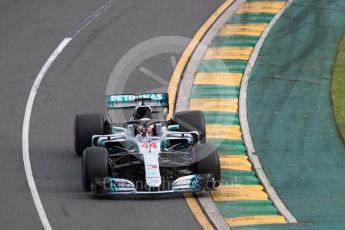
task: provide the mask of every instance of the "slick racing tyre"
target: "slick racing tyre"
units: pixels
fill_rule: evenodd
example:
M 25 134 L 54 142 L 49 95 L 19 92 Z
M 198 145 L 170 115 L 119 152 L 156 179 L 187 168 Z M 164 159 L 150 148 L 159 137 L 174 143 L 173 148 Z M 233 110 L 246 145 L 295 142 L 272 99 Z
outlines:
M 77 114 L 75 118 L 74 125 L 74 133 L 75 137 L 74 144 L 75 152 L 78 156 L 82 156 L 83 150 L 87 147 L 93 146 L 92 145 L 92 139 L 91 141 L 93 135 L 103 135 L 105 132 L 105 124 L 103 115 L 99 114 Z
M 206 141 L 206 135 L 205 124 L 204 115 L 202 111 L 182 111 L 184 112 L 179 112 L 174 115 L 174 121 L 178 123 L 179 125 L 179 131 L 184 132 L 197 131 L 199 134 L 200 139 L 201 143 L 205 143 Z
M 211 144 L 207 143 L 203 144 L 199 144 L 195 145 L 192 149 L 193 156 L 195 160 L 195 173 L 198 174 L 211 174 L 213 177 L 214 181 L 209 181 L 206 185 L 208 189 L 212 189 L 219 186 L 220 184 L 221 178 L 220 163 L 219 159 L 218 150 L 216 147 Z
M 82 164 L 82 180 L 83 186 L 86 191 L 90 191 L 91 189 L 91 183 L 93 179 L 93 178 L 97 177 L 101 178 L 109 176 L 108 175 L 108 153 L 106 148 L 98 147 L 88 147 L 83 151 Z

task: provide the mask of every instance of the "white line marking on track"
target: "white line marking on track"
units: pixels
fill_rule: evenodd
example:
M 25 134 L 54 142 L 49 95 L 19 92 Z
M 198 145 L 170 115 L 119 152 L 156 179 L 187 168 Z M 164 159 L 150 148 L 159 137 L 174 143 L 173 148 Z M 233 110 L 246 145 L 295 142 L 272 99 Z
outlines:
M 173 67 L 175 70 L 175 68 L 177 64 L 176 57 L 175 56 L 171 56 L 170 59 Z
M 40 84 L 46 73 L 51 65 L 57 57 L 72 39 L 73 38 L 65 38 L 59 45 L 46 62 L 39 73 L 31 89 L 29 97 L 27 103 L 24 118 L 22 134 L 22 145 L 23 159 L 25 171 L 26 176 L 28 183 L 33 199 L 35 205 L 38 212 L 40 218 L 45 230 L 50 230 L 52 229 L 49 222 L 44 209 L 37 190 L 32 172 L 29 151 L 29 128 L 32 109 L 36 94 Z
M 103 13 L 113 5 L 113 0 L 110 0 L 104 4 L 95 11 L 88 17 L 80 23 L 80 25 L 65 38 L 58 46 L 50 56 L 45 63 L 41 69 L 34 82 L 30 92 L 26 106 L 24 117 L 22 133 L 22 150 L 24 167 L 26 176 L 31 194 L 40 219 L 45 230 L 53 230 L 50 224 L 39 195 L 33 175 L 31 166 L 29 150 L 29 130 L 32 110 L 35 98 L 39 87 L 41 82 L 45 76 L 50 67 L 59 55 L 75 36 L 88 26 L 92 22 L 99 16 Z
M 90 24 L 98 17 L 110 8 L 111 8 L 113 4 L 113 0 L 110 0 L 104 4 L 95 11 L 89 16 L 82 21 L 76 28 L 67 35 L 67 37 L 69 37 L 73 38 L 79 33 L 83 30 Z

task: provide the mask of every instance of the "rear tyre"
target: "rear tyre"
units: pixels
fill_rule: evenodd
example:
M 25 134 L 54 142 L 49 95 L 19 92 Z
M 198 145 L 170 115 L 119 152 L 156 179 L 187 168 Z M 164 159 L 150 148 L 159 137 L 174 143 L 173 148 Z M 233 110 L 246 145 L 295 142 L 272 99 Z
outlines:
M 179 112 L 174 115 L 174 121 L 178 123 L 179 125 L 179 131 L 183 132 L 187 132 L 196 131 L 199 133 L 199 137 L 202 144 L 206 142 L 206 135 L 205 122 L 204 115 L 202 111 L 182 111 L 184 112 Z
M 198 174 L 211 174 L 213 177 L 214 181 L 208 181 L 206 185 L 208 189 L 212 189 L 219 186 L 220 185 L 221 177 L 220 164 L 218 150 L 216 147 L 211 144 L 207 143 L 203 144 L 198 144 L 194 146 L 192 150 L 195 161 L 195 173 Z
M 90 191 L 91 189 L 91 183 L 93 179 L 93 178 L 98 177 L 102 178 L 108 176 L 108 153 L 106 149 L 101 147 L 88 147 L 83 151 L 82 164 L 82 180 L 83 186 L 86 191 Z
M 77 114 L 75 118 L 74 125 L 74 129 L 75 139 L 74 144 L 75 152 L 78 156 L 82 156 L 83 152 L 83 150 L 87 147 L 91 147 L 92 145 L 92 135 L 101 135 L 105 134 L 105 126 L 104 119 L 103 115 L 99 114 Z

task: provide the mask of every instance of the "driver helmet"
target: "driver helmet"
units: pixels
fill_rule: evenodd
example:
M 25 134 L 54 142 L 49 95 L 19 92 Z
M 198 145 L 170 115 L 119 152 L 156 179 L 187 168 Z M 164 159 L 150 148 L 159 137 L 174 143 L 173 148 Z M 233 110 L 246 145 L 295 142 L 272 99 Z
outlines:
M 146 127 L 143 125 L 139 124 L 137 127 L 137 132 L 141 134 L 146 134 L 151 135 L 153 134 L 154 124 L 150 125 L 147 127 Z M 140 121 L 147 121 L 151 120 L 147 118 L 144 118 L 140 119 Z

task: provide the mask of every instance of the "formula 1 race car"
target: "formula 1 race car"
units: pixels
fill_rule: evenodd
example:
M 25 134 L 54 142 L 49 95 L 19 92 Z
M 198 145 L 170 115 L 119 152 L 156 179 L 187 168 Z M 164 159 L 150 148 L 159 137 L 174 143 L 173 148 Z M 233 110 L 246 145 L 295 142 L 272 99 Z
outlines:
M 85 191 L 91 191 L 94 196 L 104 196 L 134 194 L 153 194 L 183 192 L 193 192 L 205 190 L 213 190 L 219 186 L 221 177 L 218 150 L 212 145 L 206 142 L 204 115 L 201 111 L 188 111 L 176 113 L 172 119 L 166 120 L 169 108 L 167 93 L 151 93 L 138 95 L 113 95 L 107 96 L 107 120 L 100 114 L 77 114 L 75 120 L 75 151 L 78 156 L 82 156 L 82 181 Z M 113 116 L 112 112 L 120 109 L 132 109 L 131 116 L 128 121 L 121 123 L 113 122 Z

